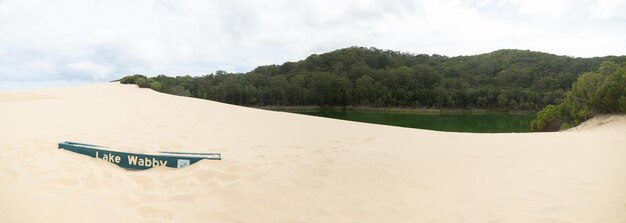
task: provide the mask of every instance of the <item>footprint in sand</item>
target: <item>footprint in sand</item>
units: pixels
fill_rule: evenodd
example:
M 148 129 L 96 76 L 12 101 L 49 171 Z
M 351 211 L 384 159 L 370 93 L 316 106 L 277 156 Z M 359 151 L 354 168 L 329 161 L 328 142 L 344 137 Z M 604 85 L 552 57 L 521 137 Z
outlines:
M 142 206 L 138 208 L 139 213 L 141 214 L 143 218 L 148 219 L 159 219 L 170 220 L 174 217 L 171 211 L 163 209 L 158 209 L 153 207 L 147 206 Z
M 154 180 L 152 178 L 144 176 L 136 175 L 137 176 L 133 176 L 132 178 L 135 182 L 136 183 L 140 186 L 144 187 L 145 186 L 150 185 L 154 183 Z
M 498 219 L 494 219 L 488 220 L 484 223 L 505 223 L 506 221 L 507 220 L 496 218 Z
M 67 186 L 73 186 L 78 184 L 80 182 L 76 179 L 66 178 L 58 178 L 56 179 L 52 179 L 48 180 L 52 185 Z
M 20 175 L 17 171 L 11 169 L 5 168 L 0 168 L 0 173 L 2 173 L 2 175 L 0 175 L 0 179 L 4 178 L 3 177 L 3 176 L 7 176 L 9 178 L 14 178 Z

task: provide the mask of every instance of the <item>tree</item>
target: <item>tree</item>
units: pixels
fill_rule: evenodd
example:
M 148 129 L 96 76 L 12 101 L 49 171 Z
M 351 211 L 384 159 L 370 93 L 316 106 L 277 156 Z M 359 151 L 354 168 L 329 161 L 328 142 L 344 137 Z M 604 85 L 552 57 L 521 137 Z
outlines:
M 561 113 L 559 107 L 555 105 L 549 105 L 537 114 L 537 118 L 531 121 L 531 129 L 534 131 L 544 131 L 546 127 L 549 123 L 558 122 L 560 122 L 561 117 Z
M 154 82 L 150 79 L 144 78 L 139 78 L 135 80 L 136 84 L 141 88 L 148 88 L 150 87 L 152 82 Z
M 364 105 L 372 105 L 375 101 L 377 99 L 377 95 L 376 93 L 378 89 L 377 89 L 375 84 L 374 83 L 374 79 L 367 75 L 363 75 L 363 76 L 357 79 L 355 85 L 355 97 L 357 101 L 357 103 Z
M 587 72 L 582 75 L 573 83 L 571 91 L 567 93 L 566 98 L 558 106 L 550 105 L 546 107 L 538 113 L 537 117 L 532 124 L 533 130 L 542 130 L 545 122 L 558 118 L 564 120 L 562 128 L 566 128 L 575 126 L 596 114 L 617 112 L 626 113 L 626 107 L 624 103 L 626 95 L 626 69 L 610 61 L 605 61 L 595 72 Z M 556 116 L 555 108 L 558 108 L 558 117 Z
M 618 65 L 626 63 L 626 56 L 618 57 L 574 58 L 524 50 L 500 50 L 489 53 L 471 56 L 448 57 L 439 55 L 414 54 L 373 48 L 351 47 L 317 55 L 313 54 L 304 60 L 274 65 L 260 66 L 248 73 L 231 73 L 221 70 L 201 77 L 183 76 L 171 77 L 163 75 L 149 78 L 139 74 L 121 78 L 120 82 L 153 88 L 166 93 L 184 95 L 235 104 L 253 106 L 281 105 L 290 106 L 367 106 L 422 107 L 445 109 L 484 109 L 504 111 L 528 110 L 532 111 L 563 102 L 562 108 L 565 123 L 583 120 L 596 113 L 622 111 L 626 105 L 624 93 L 624 68 Z
M 126 76 L 121 79 L 120 78 L 120 83 L 123 84 L 136 84 L 138 79 L 147 79 L 146 75 L 136 74 L 131 76 Z
M 150 88 L 156 91 L 160 91 L 162 87 L 161 83 L 154 81 L 156 82 L 152 82 L 150 85 Z

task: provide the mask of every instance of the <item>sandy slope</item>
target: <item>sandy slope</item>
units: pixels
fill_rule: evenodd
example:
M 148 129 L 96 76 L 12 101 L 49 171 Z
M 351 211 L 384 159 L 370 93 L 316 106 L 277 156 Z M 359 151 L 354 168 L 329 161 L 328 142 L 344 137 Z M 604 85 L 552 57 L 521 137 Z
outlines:
M 477 134 L 428 131 L 350 122 L 245 108 L 208 101 L 168 95 L 134 87 L 111 83 L 71 88 L 0 94 L 0 222 L 315 222 L 626 222 L 626 116 L 611 116 L 574 131 L 536 134 Z M 103 161 L 56 149 L 57 143 L 66 140 L 105 145 L 132 151 L 153 151 L 157 148 L 184 151 L 222 152 L 223 161 L 204 161 L 184 169 L 155 169 L 147 171 L 129 172 Z

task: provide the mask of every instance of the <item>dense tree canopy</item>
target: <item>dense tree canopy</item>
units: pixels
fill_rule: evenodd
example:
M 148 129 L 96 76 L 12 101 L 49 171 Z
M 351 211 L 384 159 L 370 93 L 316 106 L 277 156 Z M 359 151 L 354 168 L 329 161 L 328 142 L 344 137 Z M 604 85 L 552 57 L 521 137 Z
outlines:
M 373 48 L 351 47 L 318 55 L 314 54 L 303 60 L 276 65 L 261 66 L 247 73 L 231 73 L 220 71 L 200 77 L 184 76 L 170 77 L 162 75 L 149 78 L 142 75 L 127 76 L 121 79 L 121 83 L 130 83 L 167 93 L 207 99 L 234 104 L 250 106 L 303 106 L 307 105 L 326 106 L 358 106 L 460 109 L 516 110 L 537 111 L 550 104 L 557 104 L 564 98 L 574 82 L 581 74 L 599 69 L 603 61 L 611 61 L 615 64 L 624 64 L 626 57 L 576 58 L 522 50 L 500 50 L 490 53 L 472 56 L 447 57 L 438 55 L 412 54 Z M 601 99 L 594 103 L 605 104 Z M 607 87 L 607 93 L 613 87 Z M 610 106 L 603 109 L 614 109 Z
M 596 71 L 584 73 L 573 83 L 572 88 L 566 95 L 565 99 L 559 105 L 549 105 L 539 112 L 537 117 L 531 124 L 531 128 L 536 131 L 553 130 L 549 128 L 550 124 L 557 128 L 564 129 L 575 126 L 596 114 L 605 113 L 626 113 L 626 64 L 621 66 L 611 61 L 605 61 Z

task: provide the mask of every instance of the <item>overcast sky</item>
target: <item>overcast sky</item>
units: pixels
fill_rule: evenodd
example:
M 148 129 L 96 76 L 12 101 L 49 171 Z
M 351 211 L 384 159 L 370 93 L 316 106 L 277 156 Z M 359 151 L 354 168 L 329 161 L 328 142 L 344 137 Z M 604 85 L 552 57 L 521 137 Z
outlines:
M 374 47 L 414 53 L 438 54 L 450 56 L 479 54 L 505 48 L 525 49 L 579 57 L 626 55 L 626 0 L 493 0 L 459 1 L 455 0 L 379 1 L 358 0 L 354 1 L 328 0 L 300 1 L 278 0 L 274 1 L 150 0 L 115 0 L 101 1 L 79 0 L 40 1 L 20 0 L 0 0 L 0 89 L 20 83 L 105 82 L 129 74 L 204 75 L 219 70 L 246 72 L 257 66 L 301 60 L 314 53 L 321 53 L 351 46 Z

